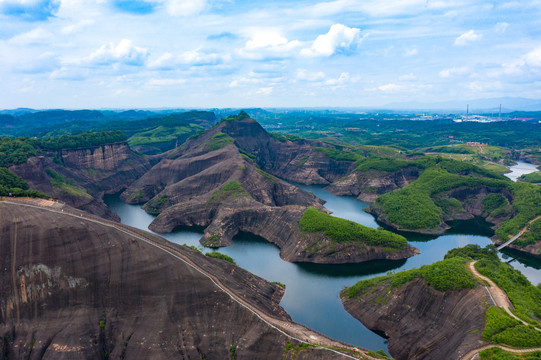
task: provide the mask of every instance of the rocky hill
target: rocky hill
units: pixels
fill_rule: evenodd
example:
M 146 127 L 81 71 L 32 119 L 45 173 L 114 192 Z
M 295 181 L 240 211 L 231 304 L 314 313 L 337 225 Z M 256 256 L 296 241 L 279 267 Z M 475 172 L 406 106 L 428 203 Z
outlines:
M 341 296 L 345 309 L 370 329 L 384 333 L 389 339 L 389 350 L 392 356 L 398 360 L 425 359 L 458 359 L 467 352 L 480 346 L 483 342 L 482 334 L 485 324 L 485 313 L 491 301 L 484 287 L 478 285 L 471 274 L 465 268 L 466 258 L 455 258 L 438 262 L 421 268 L 379 278 L 362 281 L 343 291 Z
M 308 206 L 325 212 L 320 199 L 270 174 L 265 169 L 290 180 L 296 173 L 295 180 L 307 183 L 327 181 L 344 173 L 351 167 L 351 162 L 337 161 L 305 144 L 283 143 L 272 138 L 256 121 L 242 113 L 225 120 L 204 133 L 189 140 L 176 150 L 171 152 L 122 194 L 122 199 L 131 204 L 143 204 L 146 211 L 157 216 L 150 226 L 152 230 L 163 233 L 170 232 L 179 227 L 196 226 L 204 228 L 203 244 L 216 247 L 232 245 L 232 238 L 240 232 L 247 232 L 261 236 L 281 247 L 281 257 L 286 260 L 331 263 L 359 262 L 377 259 L 401 259 L 415 254 L 415 249 L 407 244 L 404 238 L 400 248 L 380 246 L 373 242 L 369 249 L 362 240 L 339 243 L 321 233 L 307 235 L 299 230 L 299 224 Z M 318 165 L 302 173 L 295 163 L 297 158 L 303 156 L 320 158 Z
M 306 346 L 300 348 L 299 343 L 270 326 L 219 288 L 213 281 L 174 256 L 127 233 L 92 220 L 88 214 L 72 216 L 68 207 L 52 212 L 42 208 L 0 203 L 0 259 L 2 266 L 0 277 L 0 357 L 11 359 L 169 359 L 173 358 L 212 359 L 266 359 L 271 358 L 324 359 L 341 358 L 339 354 Z M 210 258 L 185 247 L 168 243 L 156 236 L 155 241 L 169 246 L 183 256 L 187 257 L 263 314 L 288 323 L 289 317 L 278 304 L 284 290 L 222 260 Z
M 106 218 L 118 220 L 118 216 L 109 210 L 102 200 L 104 193 L 115 193 L 122 190 L 150 169 L 152 163 L 148 158 L 135 154 L 129 147 L 125 141 L 110 144 L 106 144 L 82 148 L 73 148 L 43 151 L 40 155 L 32 157 L 22 164 L 10 166 L 10 170 L 28 182 L 31 188 L 35 189 L 54 197 L 58 197 L 67 204 Z

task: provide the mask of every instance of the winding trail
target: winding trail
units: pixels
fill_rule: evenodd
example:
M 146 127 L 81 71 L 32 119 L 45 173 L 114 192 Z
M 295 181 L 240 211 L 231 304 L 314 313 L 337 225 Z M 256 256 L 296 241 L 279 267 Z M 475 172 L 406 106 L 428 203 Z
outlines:
M 143 231 L 138 229 L 134 229 L 126 225 L 103 219 L 96 216 L 85 213 L 72 208 L 64 208 L 63 204 L 47 200 L 22 199 L 15 201 L 9 198 L 0 198 L 1 203 L 13 205 L 30 207 L 63 215 L 74 217 L 78 219 L 99 224 L 103 226 L 109 227 L 126 234 L 140 241 L 144 242 L 161 250 L 181 261 L 206 277 L 217 287 L 224 292 L 234 301 L 252 313 L 269 326 L 291 339 L 320 348 L 340 355 L 346 358 L 355 359 L 376 359 L 367 355 L 366 351 L 361 351 L 358 356 L 347 354 L 334 348 L 344 349 L 344 351 L 351 351 L 354 347 L 337 341 L 295 322 L 278 319 L 262 311 L 225 286 L 216 276 L 197 265 L 190 258 L 180 251 L 174 246 L 168 245 L 168 242 L 160 243 L 154 240 Z
M 474 266 L 477 261 L 473 261 L 468 264 L 469 269 L 475 277 L 484 281 L 490 285 L 485 287 L 495 306 L 501 307 L 513 318 L 528 326 L 529 324 L 516 316 L 510 309 L 512 308 L 512 304 L 506 294 L 505 291 L 500 288 L 490 279 L 480 274 Z M 506 346 L 493 344 L 494 345 L 487 345 L 470 351 L 461 358 L 463 360 L 472 360 L 476 359 L 481 351 L 491 348 L 496 347 L 515 354 L 522 354 L 537 351 L 541 351 L 541 347 L 533 348 L 525 348 L 519 349 Z M 541 331 L 537 326 L 535 330 Z

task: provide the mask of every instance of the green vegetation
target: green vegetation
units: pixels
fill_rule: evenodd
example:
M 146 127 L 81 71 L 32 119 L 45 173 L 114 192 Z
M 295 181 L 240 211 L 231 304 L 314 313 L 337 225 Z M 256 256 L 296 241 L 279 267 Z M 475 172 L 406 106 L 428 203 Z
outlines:
M 515 198 L 512 205 L 515 215 L 512 219 L 505 221 L 495 232 L 500 239 L 505 240 L 516 234 L 526 226 L 528 222 L 541 214 L 541 187 L 536 185 L 521 182 L 512 183 L 512 188 Z M 521 245 L 520 241 L 517 245 Z
M 286 285 L 280 282 L 276 281 L 275 281 L 271 283 L 276 284 L 280 286 L 285 289 L 286 287 Z
M 541 318 L 541 289 L 531 284 L 526 277 L 506 263 L 502 263 L 496 260 L 480 259 L 475 265 L 478 271 L 483 275 L 488 277 L 492 280 L 501 288 L 506 292 L 515 309 L 514 312 L 518 317 L 528 322 L 536 324 L 536 326 L 541 327 L 538 322 Z
M 360 162 L 355 171 L 361 172 L 365 172 L 371 170 L 383 172 L 392 172 L 408 167 L 419 167 L 423 169 L 426 167 L 426 164 L 420 161 L 409 161 L 397 159 L 386 158 L 370 157 Z
M 535 244 L 536 242 L 541 241 L 541 219 L 539 219 L 534 222 L 532 222 L 529 226 L 529 230 L 528 230 L 518 239 L 513 243 L 516 244 L 520 246 L 526 246 L 531 244 Z
M 422 279 L 430 286 L 439 291 L 458 290 L 472 288 L 476 287 L 476 281 L 471 272 L 467 270 L 466 263 L 471 259 L 462 257 L 451 257 L 438 262 L 415 269 L 400 272 L 395 274 L 391 274 L 366 280 L 362 280 L 350 287 L 344 290 L 346 295 L 350 298 L 366 293 L 372 288 L 383 285 L 394 289 L 399 288 L 403 285 L 408 283 L 417 279 Z
M 103 333 L 105 328 L 106 320 L 104 316 L 103 315 L 100 319 L 99 324 L 100 332 Z
M 499 261 L 495 245 L 489 245 L 482 249 L 479 245 L 473 244 L 468 244 L 466 246 L 449 250 L 443 259 L 447 259 L 455 257 L 462 257 L 477 260 L 485 259 L 489 261 Z
M 230 257 L 227 255 L 217 252 L 208 252 L 204 255 L 214 258 L 224 260 L 234 265 L 236 265 L 235 261 Z
M 245 111 L 241 111 L 238 115 L 231 115 L 226 118 L 222 119 L 222 121 L 241 121 L 245 119 L 249 119 L 250 117 Z
M 233 144 L 234 143 L 234 139 L 228 135 L 224 133 L 219 132 L 213 136 L 205 142 L 205 149 L 208 151 L 214 151 L 220 149 L 229 144 Z
M 163 194 L 157 198 L 150 200 L 146 205 L 146 212 L 149 214 L 154 215 L 158 215 L 163 207 L 169 205 L 169 199 L 167 195 Z
M 277 182 L 277 178 L 276 178 L 272 175 L 260 169 L 261 168 L 254 167 L 255 170 L 262 175 L 268 180 L 274 183 L 275 182 Z
M 42 148 L 52 150 L 74 148 L 80 148 L 91 147 L 118 142 L 125 141 L 128 139 L 121 131 L 108 131 L 92 132 L 88 132 L 76 135 L 66 135 L 56 138 L 47 138 L 38 140 L 37 145 Z
M 293 346 L 292 344 L 288 342 L 284 350 L 284 351 L 282 359 L 288 359 L 287 355 L 291 352 L 291 357 L 289 357 L 293 360 L 295 360 L 300 352 L 304 350 L 308 350 L 310 347 L 310 345 L 306 343 L 303 343 L 297 346 Z
M 486 212 L 491 213 L 495 210 L 507 204 L 506 199 L 502 195 L 497 193 L 493 193 L 486 196 L 482 201 L 483 209 Z
M 250 197 L 250 194 L 245 191 L 241 183 L 237 180 L 232 180 L 227 183 L 223 185 L 219 189 L 214 192 L 207 202 L 207 206 L 222 203 L 222 202 L 232 198 L 239 197 L 243 196 Z
M 235 345 L 231 345 L 230 348 L 230 354 L 232 359 L 236 359 L 236 351 L 237 347 Z
M 408 245 L 406 239 L 401 236 L 385 230 L 375 229 L 370 228 L 351 221 L 331 216 L 311 207 L 308 207 L 299 223 L 300 230 L 307 233 L 321 232 L 332 241 L 340 243 L 347 242 L 355 243 L 360 242 L 367 245 L 385 247 L 397 251 L 406 249 Z
M 328 157 L 337 161 L 360 161 L 365 158 L 358 154 L 352 152 L 340 150 L 321 147 L 314 147 L 313 149 L 324 154 Z
M 541 171 L 537 171 L 539 172 L 528 173 L 530 174 L 522 175 L 519 179 L 519 180 L 527 182 L 536 184 L 540 184 L 541 182 Z
M 18 188 L 23 190 L 27 190 L 29 187 L 28 183 L 10 171 L 6 168 L 1 168 L 0 166 L 0 185 L 5 187 L 9 189 L 10 188 Z
M 303 156 L 298 162 L 296 166 L 300 168 L 300 167 L 304 166 L 307 161 L 308 161 L 309 157 L 310 156 Z
M 536 330 L 533 326 L 526 326 L 506 313 L 503 309 L 493 306 L 487 311 L 487 319 L 484 332 L 483 330 L 483 339 L 497 343 L 504 344 L 515 347 L 532 347 L 541 346 L 541 331 Z
M 484 350 L 479 354 L 481 360 L 541 360 L 541 352 L 537 351 L 518 355 L 512 354 L 506 351 L 496 347 Z
M 11 165 L 16 165 L 24 163 L 31 157 L 36 156 L 38 153 L 34 145 L 34 141 L 30 139 L 26 138 L 21 138 L 13 139 L 5 137 L 0 139 L 0 167 L 7 167 Z
M 369 350 L 367 354 L 372 357 L 380 359 L 391 359 L 385 352 L 384 350 L 379 350 L 375 352 Z
M 474 187 L 485 186 L 491 188 L 511 188 L 511 182 L 493 178 L 459 175 L 451 172 L 460 172 L 465 169 L 454 162 L 440 162 L 440 169 L 432 168 L 427 169 L 418 179 L 402 189 L 396 190 L 378 197 L 374 205 L 376 209 L 383 210 L 389 222 L 406 229 L 434 229 L 443 221 L 442 210 L 433 200 L 431 196 L 460 187 Z
M 184 246 L 200 253 L 202 253 L 200 249 L 195 246 L 191 245 L 188 245 L 184 243 L 183 246 Z
M 92 196 L 87 193 L 86 190 L 76 185 L 73 179 L 67 179 L 62 175 L 50 169 L 46 169 L 46 173 L 51 179 L 51 186 L 62 190 L 70 194 L 70 195 L 92 199 Z
M 130 137 L 127 143 L 132 147 L 147 145 L 157 146 L 164 145 L 168 148 L 173 148 L 177 141 L 182 144 L 182 141 L 178 141 L 186 139 L 189 134 L 193 134 L 195 129 L 201 129 L 200 125 L 190 124 L 188 125 L 169 126 L 163 125 L 145 131 L 139 132 Z

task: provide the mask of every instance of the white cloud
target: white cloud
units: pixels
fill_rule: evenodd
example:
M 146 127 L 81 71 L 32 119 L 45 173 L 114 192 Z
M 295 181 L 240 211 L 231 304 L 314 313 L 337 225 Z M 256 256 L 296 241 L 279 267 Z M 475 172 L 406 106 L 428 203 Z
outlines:
M 418 49 L 416 48 L 412 48 L 410 49 L 406 49 L 403 54 L 404 57 L 409 57 L 414 56 L 418 54 Z
M 312 81 L 312 82 L 321 80 L 325 78 L 325 73 L 321 72 L 310 72 L 305 69 L 298 69 L 296 74 L 296 78 L 297 80 L 308 81 Z
M 389 83 L 389 84 L 382 85 L 378 87 L 378 89 L 384 92 L 396 92 L 404 89 L 404 86 L 393 83 Z
M 204 53 L 200 51 L 200 48 L 185 52 L 176 56 L 168 52 L 163 53 L 160 57 L 149 62 L 149 68 L 161 70 L 171 70 L 183 65 L 195 66 L 214 65 L 230 60 L 230 55 L 222 55 L 214 53 Z
M 107 65 L 115 63 L 121 63 L 129 65 L 143 65 L 148 57 L 148 50 L 140 47 L 134 46 L 131 41 L 127 39 L 123 39 L 116 45 L 112 42 L 106 45 L 103 45 L 89 56 L 89 62 L 101 65 Z
M 237 49 L 237 54 L 242 57 L 248 59 L 258 60 L 266 58 L 283 58 L 292 56 L 294 51 L 301 46 L 300 41 L 296 40 L 290 41 L 275 30 L 251 29 L 247 31 L 253 32 L 243 48 L 238 50 Z
M 410 81 L 415 80 L 418 78 L 412 73 L 408 73 L 410 74 L 405 74 L 399 77 L 398 79 L 401 81 Z
M 30 31 L 15 36 L 10 39 L 9 42 L 15 45 L 21 46 L 28 45 L 46 45 L 53 40 L 53 35 L 49 31 L 39 27 Z
M 479 41 L 482 37 L 482 35 L 477 33 L 473 30 L 469 30 L 468 32 L 464 33 L 455 39 L 454 44 L 456 46 L 464 46 L 471 42 Z
M 256 92 L 256 94 L 261 95 L 270 95 L 273 91 L 273 87 L 262 87 L 264 88 L 259 88 Z
M 498 81 L 490 82 L 474 81 L 476 82 L 472 82 L 465 84 L 465 87 L 470 90 L 475 92 L 479 92 L 489 90 L 497 90 L 502 89 L 502 84 Z
M 439 72 L 439 77 L 444 78 L 448 78 L 455 75 L 462 75 L 466 74 L 469 70 L 470 69 L 466 66 L 462 66 L 464 67 L 455 67 L 444 69 Z
M 537 67 L 541 67 L 541 46 L 539 46 L 524 56 L 523 59 L 524 63 L 530 66 Z
M 319 35 L 313 43 L 311 48 L 301 50 L 301 54 L 307 56 L 330 56 L 338 52 L 354 50 L 362 40 L 360 36 L 360 29 L 348 27 L 342 24 L 333 24 L 327 34 Z
M 325 82 L 328 85 L 341 85 L 349 81 L 350 80 L 350 76 L 349 73 L 343 71 L 339 77 L 334 79 L 330 79 Z
M 96 22 L 92 19 L 85 19 L 70 25 L 68 25 L 62 28 L 61 31 L 63 34 L 68 35 L 72 34 L 81 30 L 86 27 L 94 24 Z
M 165 7 L 169 13 L 174 16 L 188 16 L 197 14 L 201 12 L 205 9 L 206 5 L 206 0 L 164 0 Z
M 148 86 L 153 87 L 172 86 L 186 83 L 186 79 L 160 79 L 152 78 L 145 84 Z

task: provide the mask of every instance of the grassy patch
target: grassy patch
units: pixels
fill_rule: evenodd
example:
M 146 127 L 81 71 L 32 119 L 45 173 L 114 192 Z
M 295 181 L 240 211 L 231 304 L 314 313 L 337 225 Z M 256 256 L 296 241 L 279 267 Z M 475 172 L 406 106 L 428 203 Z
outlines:
M 153 199 L 147 203 L 146 210 L 146 212 L 152 215 L 158 215 L 163 207 L 169 204 L 169 200 L 167 195 L 163 193 L 160 197 Z
M 531 174 L 522 175 L 519 179 L 519 180 L 531 183 L 537 184 L 541 183 L 541 171 L 537 171 L 539 172 L 529 173 Z
M 227 183 L 214 192 L 207 202 L 207 205 L 219 204 L 229 199 L 237 197 L 244 196 L 250 197 L 250 194 L 246 192 L 239 181 L 235 180 L 232 180 Z
M 512 354 L 506 351 L 496 347 L 484 350 L 479 354 L 481 360 L 541 360 L 541 352 L 539 351 L 523 354 L 518 355 Z
M 280 286 L 285 289 L 286 287 L 286 285 L 280 282 L 276 281 L 275 281 L 271 283 L 276 284 Z
M 219 132 L 213 136 L 205 142 L 205 149 L 208 151 L 214 151 L 222 148 L 229 144 L 233 144 L 234 143 L 234 139 L 228 135 L 224 133 Z
M 71 195 L 79 197 L 83 197 L 88 199 L 92 199 L 92 196 L 87 193 L 86 190 L 78 186 L 74 183 L 73 179 L 67 179 L 62 175 L 50 169 L 47 169 L 46 172 L 51 179 L 51 186 L 62 190 Z
M 533 326 L 527 326 L 508 315 L 503 309 L 493 306 L 487 311 L 487 318 L 485 328 L 482 335 L 484 340 L 516 347 L 532 347 L 541 346 L 541 333 L 533 328 Z
M 407 248 L 407 240 L 401 236 L 385 230 L 375 229 L 370 228 L 351 221 L 331 216 L 320 211 L 314 208 L 308 207 L 299 223 L 300 230 L 307 233 L 321 232 L 332 241 L 340 243 L 347 242 L 360 242 L 368 245 L 384 247 L 397 250 L 402 250 Z
M 204 255 L 214 258 L 224 260 L 234 265 L 236 265 L 235 261 L 230 257 L 224 254 L 216 252 L 208 252 Z
M 259 173 L 265 177 L 268 180 L 274 183 L 275 182 L 277 182 L 277 179 L 272 175 L 260 169 L 255 167 L 254 169 Z

